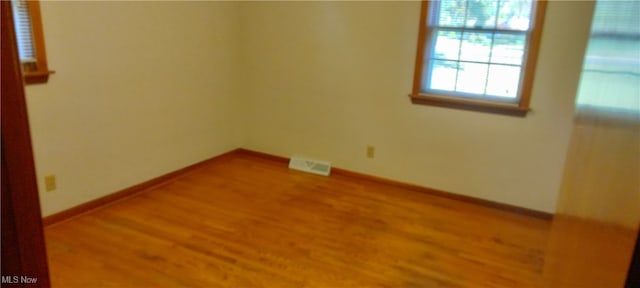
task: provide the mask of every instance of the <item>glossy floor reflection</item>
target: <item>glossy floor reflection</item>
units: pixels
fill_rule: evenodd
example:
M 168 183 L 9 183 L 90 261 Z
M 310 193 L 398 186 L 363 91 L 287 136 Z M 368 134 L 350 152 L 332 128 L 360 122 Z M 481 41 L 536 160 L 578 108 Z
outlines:
M 578 287 L 583 288 L 624 287 L 636 237 L 636 231 L 596 222 L 560 215 L 556 215 L 553 222 L 549 238 L 549 245 L 545 255 L 545 262 L 540 287 Z
M 238 152 L 224 158 L 220 158 L 167 183 L 123 200 L 47 227 L 45 231 L 52 287 L 319 287 L 385 287 L 458 288 L 463 287 L 522 288 L 526 287 L 563 288 L 623 288 L 635 238 L 635 231 L 557 215 L 553 222 L 367 180 L 341 175 L 325 177 L 288 170 L 284 162 Z

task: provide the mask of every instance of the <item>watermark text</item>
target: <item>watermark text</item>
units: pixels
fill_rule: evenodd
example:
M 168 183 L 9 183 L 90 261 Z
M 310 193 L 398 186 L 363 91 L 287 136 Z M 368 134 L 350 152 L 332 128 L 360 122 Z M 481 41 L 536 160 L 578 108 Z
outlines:
M 21 276 L 6 276 L 2 275 L 0 279 L 1 284 L 37 284 L 37 277 Z

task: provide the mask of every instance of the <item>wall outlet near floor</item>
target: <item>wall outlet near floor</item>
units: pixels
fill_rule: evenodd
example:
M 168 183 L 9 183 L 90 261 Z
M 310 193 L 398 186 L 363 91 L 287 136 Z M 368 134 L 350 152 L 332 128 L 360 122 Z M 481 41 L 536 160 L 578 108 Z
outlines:
M 366 154 L 367 158 L 374 158 L 375 154 L 375 147 L 371 145 L 369 145 L 368 147 L 367 145 Z
M 45 177 L 45 190 L 48 192 L 55 190 L 57 187 L 56 183 L 56 179 L 55 175 L 48 175 L 46 176 Z

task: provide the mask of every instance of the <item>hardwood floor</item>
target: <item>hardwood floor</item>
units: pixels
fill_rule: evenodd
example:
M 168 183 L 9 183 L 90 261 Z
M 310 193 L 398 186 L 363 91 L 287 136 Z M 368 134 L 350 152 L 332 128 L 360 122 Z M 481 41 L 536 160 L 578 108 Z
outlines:
M 282 163 L 244 153 L 235 154 L 209 163 L 171 182 L 124 200 L 58 224 L 46 227 L 45 232 L 51 276 L 53 287 L 536 287 L 544 271 L 545 253 L 551 231 L 551 222 L 360 179 L 337 175 L 326 177 L 288 170 Z
M 573 287 L 580 288 L 625 287 L 625 282 L 635 242 L 634 231 L 600 223 L 596 223 L 561 215 L 555 217 L 550 235 L 548 247 L 546 251 L 545 264 L 541 287 Z M 628 288 L 638 288 L 629 286 Z

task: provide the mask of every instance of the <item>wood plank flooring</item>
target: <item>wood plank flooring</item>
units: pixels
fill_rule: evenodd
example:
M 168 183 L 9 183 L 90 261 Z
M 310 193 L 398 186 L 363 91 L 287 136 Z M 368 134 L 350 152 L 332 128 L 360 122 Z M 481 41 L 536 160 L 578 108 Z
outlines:
M 53 287 L 535 287 L 541 278 L 552 222 L 345 176 L 322 177 L 289 170 L 282 163 L 242 153 L 237 153 L 211 162 L 173 181 L 111 205 L 48 227 L 45 231 L 51 277 Z
M 582 288 L 625 287 L 625 282 L 636 238 L 633 231 L 614 226 L 583 220 L 577 218 L 561 215 L 555 217 L 550 235 L 549 244 L 546 252 L 543 278 L 540 287 L 571 287 Z

